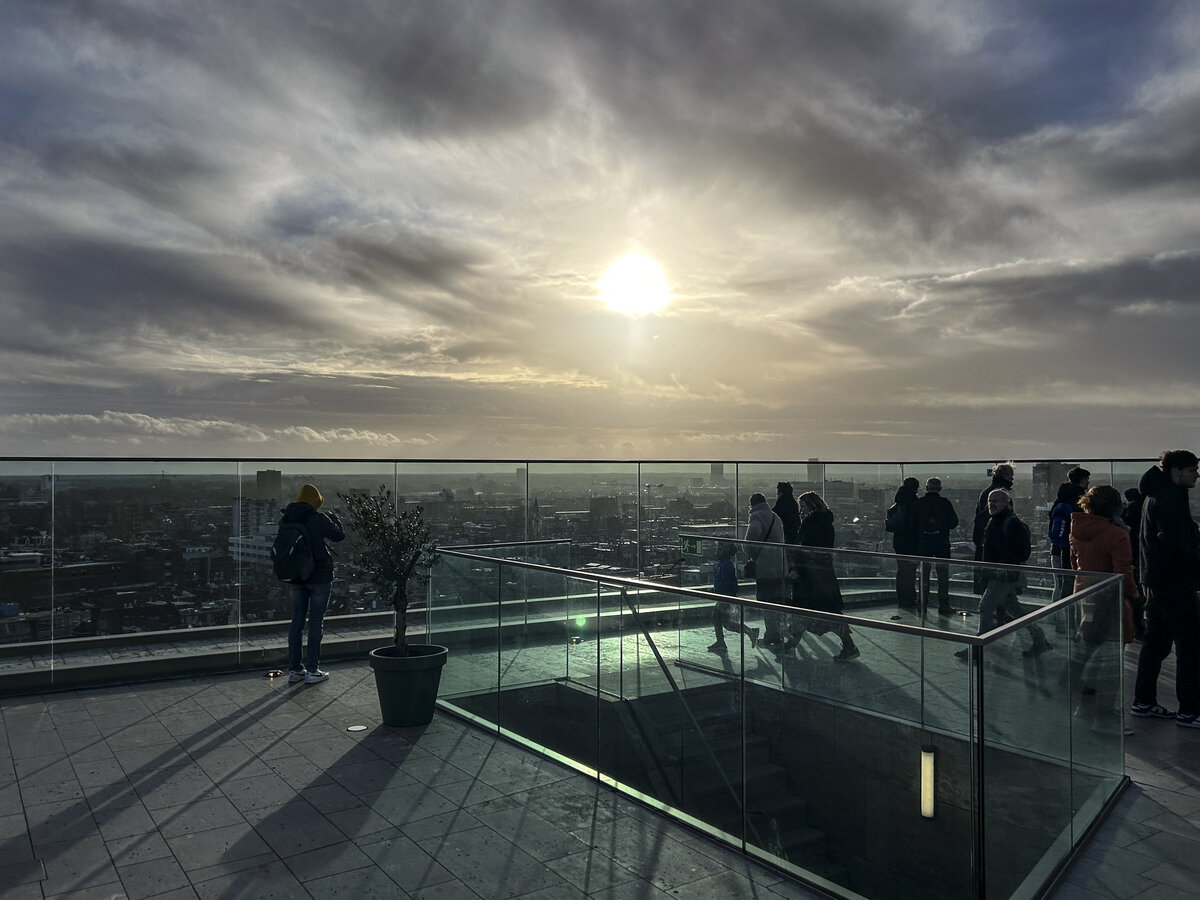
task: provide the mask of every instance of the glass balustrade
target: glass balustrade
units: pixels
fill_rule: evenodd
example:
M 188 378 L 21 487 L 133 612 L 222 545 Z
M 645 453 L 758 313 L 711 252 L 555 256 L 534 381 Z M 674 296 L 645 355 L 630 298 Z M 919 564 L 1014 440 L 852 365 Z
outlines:
M 406 508 L 421 507 L 439 546 L 520 545 L 524 560 L 565 568 L 679 584 L 685 577 L 676 537 L 683 529 L 710 536 L 744 537 L 749 495 L 760 490 L 773 504 L 777 481 L 790 481 L 797 496 L 807 490 L 820 491 L 834 511 L 838 548 L 890 551 L 882 517 L 902 478 L 939 476 L 959 515 L 948 572 L 955 593 L 972 602 L 959 562 L 970 560 L 974 505 L 996 460 L 898 463 L 819 461 L 742 462 L 451 460 L 120 460 L 72 459 L 0 459 L 0 692 L 69 685 L 74 670 L 129 678 L 108 665 L 154 659 L 164 673 L 196 666 L 218 652 L 228 665 L 278 661 L 277 649 L 290 614 L 287 589 L 271 576 L 268 554 L 280 510 L 306 481 L 319 485 L 329 509 L 338 507 L 337 493 L 388 487 Z M 329 615 L 330 653 L 358 651 L 358 641 L 387 639 L 390 610 L 353 568 L 354 533 L 336 549 L 338 566 Z M 1043 529 L 1050 502 L 1072 461 L 1017 461 L 1013 494 L 1016 508 L 1034 532 L 1034 563 L 1050 562 Z M 838 559 L 839 577 L 847 580 L 847 603 L 863 606 L 894 577 L 895 562 Z M 1095 482 L 1134 487 L 1151 460 L 1084 461 Z M 419 600 L 409 621 L 415 634 L 426 626 Z
M 827 551 L 846 603 L 842 614 L 804 607 L 801 593 L 784 605 L 757 601 L 753 581 L 742 576 L 737 596 L 714 593 L 712 572 L 721 556 L 771 547 L 686 531 L 680 537 L 682 586 L 573 571 L 447 549 L 431 580 L 430 640 L 448 646 L 459 674 L 443 682 L 442 703 L 482 724 L 586 771 L 652 805 L 836 894 L 884 897 L 1035 896 L 1123 784 L 1120 639 L 1089 643 L 1076 623 L 1122 603 L 1119 578 L 1098 576 L 1087 589 L 1054 600 L 1055 570 L 951 563 L 955 600 L 971 613 L 948 616 L 896 607 L 894 557 L 863 551 Z M 1020 617 L 978 636 L 974 571 L 1019 579 Z M 785 632 L 800 636 L 793 647 L 770 647 L 753 640 L 771 615 L 784 616 Z M 847 628 L 861 654 L 845 662 L 837 658 Z M 462 602 L 443 612 L 444 598 L 467 596 L 471 619 L 457 618 Z M 718 603 L 726 647 L 713 648 Z M 505 584 L 530 586 L 525 595 L 500 595 Z M 1052 648 L 1032 654 L 1039 633 Z

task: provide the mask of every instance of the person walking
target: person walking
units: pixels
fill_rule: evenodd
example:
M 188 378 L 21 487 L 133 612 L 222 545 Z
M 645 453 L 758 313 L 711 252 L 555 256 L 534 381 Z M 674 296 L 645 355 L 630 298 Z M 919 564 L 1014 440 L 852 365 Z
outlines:
M 809 491 L 802 494 L 798 502 L 801 518 L 797 541 L 802 548 L 793 551 L 788 577 L 792 582 L 792 604 L 797 607 L 839 614 L 843 612 L 843 601 L 831 555 L 820 550 L 834 547 L 835 540 L 834 516 L 818 492 Z M 780 657 L 791 654 L 806 630 L 819 635 L 832 630 L 841 640 L 842 648 L 835 661 L 846 662 L 859 657 L 860 652 L 851 635 L 849 625 L 845 623 L 831 623 L 823 619 L 794 615 L 789 620 L 790 633 Z
M 324 617 L 329 603 L 334 570 L 332 555 L 325 541 L 341 542 L 346 536 L 337 514 L 319 512 L 324 498 L 314 485 L 306 483 L 301 487 L 296 500 L 283 510 L 283 521 L 297 521 L 305 527 L 314 564 L 313 572 L 304 582 L 291 584 L 292 619 L 288 636 L 289 658 L 289 684 L 303 680 L 307 685 L 323 682 L 330 676 L 319 668 Z M 302 642 L 306 619 L 308 624 L 307 652 L 302 661 Z
M 989 520 L 985 527 L 980 548 L 983 562 L 1019 565 L 1027 561 L 1031 552 L 1029 528 L 1014 513 L 1007 490 L 995 488 L 987 497 Z M 978 634 L 983 634 L 998 626 L 998 614 L 1004 614 L 1007 622 L 1024 615 L 1025 611 L 1018 599 L 1021 575 L 1017 570 L 982 567 L 984 588 L 979 607 L 980 620 Z M 1028 629 L 1033 638 L 1033 645 L 1022 654 L 1027 657 L 1036 657 L 1052 648 L 1039 625 L 1030 625 Z M 970 654 L 967 647 L 954 654 L 965 661 Z
M 745 541 L 780 544 L 780 549 L 761 547 L 746 548 L 749 558 L 747 577 L 754 577 L 757 600 L 764 603 L 783 604 L 787 602 L 787 593 L 785 585 L 786 567 L 782 546 L 784 542 L 784 526 L 779 516 L 772 511 L 763 494 L 756 492 L 750 498 L 750 513 L 745 534 Z M 780 644 L 783 640 L 784 613 L 768 610 L 764 612 L 765 633 L 762 641 L 768 645 Z
M 918 508 L 920 528 L 918 553 L 922 556 L 949 559 L 951 555 L 950 533 L 959 525 L 958 515 L 951 501 L 941 495 L 942 483 L 939 477 L 930 477 L 926 483 L 926 492 L 920 499 Z M 949 564 L 936 564 L 938 587 L 938 615 L 946 617 L 956 614 L 956 610 L 951 606 L 949 592 Z M 922 563 L 922 609 L 927 608 L 932 565 L 928 563 Z
M 1139 657 L 1132 714 L 1141 717 L 1174 718 L 1177 725 L 1200 729 L 1200 621 L 1197 614 L 1197 590 L 1200 585 L 1200 537 L 1190 511 L 1188 491 L 1197 484 L 1197 456 L 1189 450 L 1164 451 L 1158 465 L 1151 467 L 1142 477 L 1138 488 L 1144 499 L 1140 519 L 1140 576 L 1146 599 L 1146 630 Z M 1174 644 L 1176 655 L 1176 693 L 1178 713 L 1159 705 L 1156 694 L 1161 664 Z
M 735 616 L 733 605 L 727 601 L 719 600 L 715 605 L 713 613 L 713 622 L 716 641 L 706 649 L 710 652 L 725 656 L 728 650 L 724 637 L 724 629 L 744 634 L 749 637 L 752 649 L 757 646 L 760 629 L 746 625 L 741 615 Z M 719 557 L 714 572 L 713 592 L 720 595 L 737 597 L 740 588 L 733 559 L 736 553 L 736 546 L 730 542 L 721 542 L 718 546 Z

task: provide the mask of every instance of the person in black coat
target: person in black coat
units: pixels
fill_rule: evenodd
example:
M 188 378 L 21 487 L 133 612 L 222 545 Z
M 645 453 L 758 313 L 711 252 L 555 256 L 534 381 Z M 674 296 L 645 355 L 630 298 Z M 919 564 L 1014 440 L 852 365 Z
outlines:
M 979 561 L 983 559 L 984 532 L 989 520 L 988 497 L 996 488 L 1011 492 L 1014 481 L 1014 471 L 1013 463 L 997 463 L 989 472 L 992 477 L 991 484 L 980 493 L 975 510 L 972 537 L 975 548 L 974 560 Z M 974 572 L 974 593 L 982 595 L 986 586 L 982 568 L 977 567 Z
M 772 511 L 778 515 L 784 526 L 784 539 L 786 543 L 793 544 L 797 543 L 797 536 L 800 526 L 801 518 L 797 501 L 793 495 L 793 485 L 789 482 L 777 482 L 777 499 Z
M 792 552 L 788 577 L 792 584 L 792 604 L 797 607 L 841 614 L 843 602 L 831 554 L 820 552 L 820 548 L 833 548 L 835 541 L 834 515 L 818 493 L 810 491 L 802 494 L 798 502 L 801 519 L 796 542 L 803 548 Z M 791 617 L 789 624 L 790 634 L 780 655 L 790 655 L 807 629 L 818 635 L 832 630 L 841 639 L 842 649 L 834 660 L 845 662 L 861 655 L 851 636 L 849 626 L 797 615 Z
M 1157 466 L 1152 467 L 1143 475 L 1139 487 L 1144 499 L 1140 520 L 1140 580 L 1146 596 L 1146 632 L 1140 653 L 1132 713 L 1136 716 L 1175 718 L 1178 725 L 1200 729 L 1200 622 L 1197 615 L 1197 591 L 1200 587 L 1200 537 L 1190 511 L 1188 491 L 1197 484 L 1197 456 L 1189 450 L 1164 451 Z M 1176 694 L 1179 706 L 1176 714 L 1156 702 L 1157 681 L 1162 663 L 1174 644 L 1176 655 Z
M 939 477 L 930 477 L 926 484 L 926 493 L 919 500 L 919 515 L 920 529 L 918 553 L 922 556 L 950 559 L 951 554 L 950 534 L 959 524 L 958 515 L 951 501 L 941 495 L 942 483 Z M 949 591 L 949 564 L 937 564 L 936 569 L 938 584 L 938 613 L 942 616 L 952 616 L 956 611 L 950 604 Z M 928 563 L 922 563 L 922 605 L 927 606 L 932 566 Z
M 894 500 L 897 508 L 898 524 L 892 535 L 893 551 L 898 554 L 915 555 L 919 553 L 920 538 L 919 481 L 913 477 L 907 477 L 897 491 Z M 916 580 L 918 561 L 910 559 L 899 559 L 896 563 L 896 593 L 898 606 L 903 609 L 917 610 L 917 595 Z

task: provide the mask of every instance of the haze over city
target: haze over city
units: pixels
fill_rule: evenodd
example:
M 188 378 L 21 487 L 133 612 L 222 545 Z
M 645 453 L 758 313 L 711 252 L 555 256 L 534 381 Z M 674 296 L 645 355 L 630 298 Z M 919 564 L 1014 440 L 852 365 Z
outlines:
M 1200 445 L 1195 378 L 1200 270 L 1200 7 L 1192 3 L 810 0 L 800 3 L 524 3 L 64 2 L 0 1 L 0 343 L 0 439 L 6 455 L 752 459 L 783 458 L 934 459 L 1155 457 L 1163 448 Z

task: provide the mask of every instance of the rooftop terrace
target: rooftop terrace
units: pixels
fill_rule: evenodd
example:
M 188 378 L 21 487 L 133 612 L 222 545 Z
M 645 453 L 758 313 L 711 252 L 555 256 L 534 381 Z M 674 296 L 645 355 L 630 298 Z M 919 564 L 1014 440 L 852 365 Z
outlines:
M 554 898 L 798 898 L 819 896 L 778 873 L 613 792 L 593 779 L 540 757 L 441 711 L 426 729 L 394 729 L 381 725 L 374 687 L 365 663 L 339 662 L 328 682 L 308 688 L 254 672 L 0 700 L 0 897 L 273 897 Z M 1137 733 L 1126 741 L 1126 765 L 1134 783 L 1050 896 L 1075 900 L 1191 897 L 1200 872 L 1200 762 L 1196 733 L 1162 720 L 1134 720 Z M 1173 674 L 1170 659 L 1163 673 L 1165 687 Z

